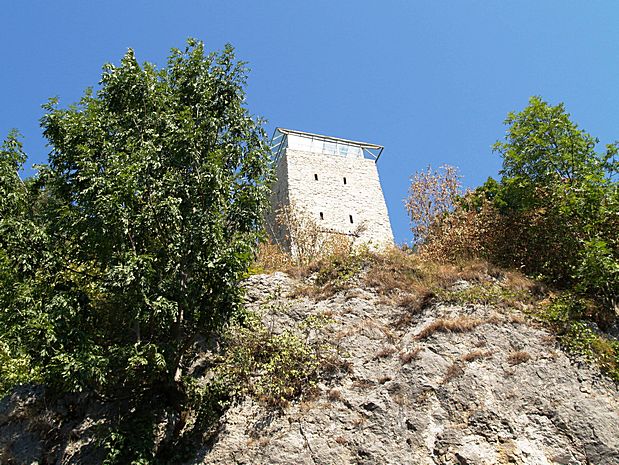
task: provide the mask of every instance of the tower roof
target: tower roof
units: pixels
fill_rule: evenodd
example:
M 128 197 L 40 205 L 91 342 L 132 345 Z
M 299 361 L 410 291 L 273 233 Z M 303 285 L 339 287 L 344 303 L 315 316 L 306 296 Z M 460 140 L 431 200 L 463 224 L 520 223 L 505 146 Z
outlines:
M 280 157 L 286 147 L 313 152 L 335 155 L 354 157 L 361 157 L 372 159 L 376 162 L 382 153 L 384 147 L 379 145 L 329 136 L 278 127 L 276 129 L 272 138 L 271 147 L 276 160 Z

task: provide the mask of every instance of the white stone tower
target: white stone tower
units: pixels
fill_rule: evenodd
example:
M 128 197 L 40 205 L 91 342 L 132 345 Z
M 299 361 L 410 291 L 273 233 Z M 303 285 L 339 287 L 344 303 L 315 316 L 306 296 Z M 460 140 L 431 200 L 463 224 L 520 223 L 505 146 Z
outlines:
M 277 179 L 274 183 L 271 202 L 273 211 L 277 211 L 281 206 L 291 205 L 309 214 L 323 231 L 335 234 L 349 235 L 355 244 L 368 243 L 376 249 L 393 244 L 393 235 L 376 165 L 383 150 L 382 146 L 282 128 L 277 128 L 273 137 L 273 151 L 275 159 Z M 272 239 L 287 247 L 285 225 L 275 228 L 272 215 L 269 221 Z

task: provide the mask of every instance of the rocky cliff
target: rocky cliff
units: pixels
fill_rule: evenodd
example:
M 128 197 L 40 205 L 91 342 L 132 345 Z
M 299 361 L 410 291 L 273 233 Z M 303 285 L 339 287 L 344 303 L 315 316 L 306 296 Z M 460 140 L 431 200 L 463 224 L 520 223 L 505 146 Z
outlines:
M 312 330 L 308 337 L 335 347 L 345 369 L 319 381 L 312 394 L 279 409 L 249 398 L 230 408 L 190 464 L 197 464 L 561 464 L 619 464 L 619 393 L 616 386 L 592 367 L 567 356 L 550 333 L 513 307 L 486 305 L 448 305 L 435 301 L 415 314 L 407 314 L 366 286 L 352 286 L 319 300 L 295 291 L 299 283 L 283 273 L 250 277 L 247 286 L 248 307 L 256 309 L 274 334 L 296 326 L 311 314 L 326 322 Z M 70 411 L 70 402 L 60 407 L 45 406 L 40 391 L 21 389 L 0 404 L 0 463 L 100 463 L 102 456 L 89 438 L 97 420 L 93 413 Z M 37 425 L 51 418 L 56 418 L 57 429 L 43 437 Z M 454 285 L 468 287 L 465 280 Z
M 278 327 L 284 327 L 311 314 L 328 315 L 333 322 L 323 329 L 322 337 L 338 343 L 341 355 L 351 364 L 348 373 L 333 382 L 320 385 L 320 393 L 316 398 L 292 405 L 279 415 L 249 400 L 226 412 L 215 444 L 202 450 L 201 464 L 530 464 L 619 464 L 619 396 L 616 386 L 604 378 L 594 369 L 571 360 L 559 349 L 553 336 L 512 308 L 501 309 L 478 305 L 463 306 L 433 305 L 411 319 L 407 325 L 393 325 L 402 311 L 382 302 L 376 294 L 368 290 L 352 288 L 319 302 L 306 298 L 288 300 L 285 314 L 265 316 L 276 319 Z M 285 293 L 295 286 L 292 280 L 281 274 L 252 277 L 249 296 L 255 307 L 278 287 Z

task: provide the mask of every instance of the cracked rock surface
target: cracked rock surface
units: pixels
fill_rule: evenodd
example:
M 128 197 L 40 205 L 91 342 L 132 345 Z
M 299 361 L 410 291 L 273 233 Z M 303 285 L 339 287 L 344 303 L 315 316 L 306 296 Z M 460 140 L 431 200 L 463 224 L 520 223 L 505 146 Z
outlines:
M 259 310 L 266 324 L 276 333 L 296 326 L 310 315 L 327 316 L 329 321 L 310 335 L 335 347 L 348 370 L 319 382 L 315 396 L 297 401 L 280 411 L 248 399 L 229 409 L 219 421 L 216 435 L 203 444 L 188 465 L 275 464 L 455 464 L 464 465 L 505 464 L 541 465 L 546 464 L 619 464 L 619 389 L 595 368 L 567 357 L 550 333 L 532 323 L 515 309 L 500 309 L 489 306 L 455 306 L 436 304 L 406 319 L 406 324 L 397 325 L 403 310 L 382 300 L 371 290 L 355 287 L 342 291 L 325 300 L 293 296 L 298 282 L 282 273 L 249 277 L 247 284 L 247 306 Z M 23 386 L 0 402 L 0 464 L 101 464 L 105 456 L 93 440 L 93 433 L 107 414 L 104 405 L 92 404 L 87 411 L 80 411 L 80 397 L 62 399 L 53 405 L 45 405 L 42 388 Z M 426 331 L 438 321 L 465 324 L 457 331 Z M 427 337 L 418 337 L 423 330 Z
M 215 444 L 202 450 L 194 463 L 213 464 L 541 464 L 619 464 L 619 398 L 617 388 L 594 368 L 571 361 L 558 347 L 554 339 L 547 331 L 528 322 L 515 310 L 476 306 L 463 307 L 436 305 L 415 316 L 408 326 L 397 329 L 393 323 L 400 310 L 385 304 L 371 291 L 355 288 L 318 302 L 308 298 L 290 299 L 286 297 L 296 283 L 281 273 L 251 277 L 249 285 L 248 299 L 252 307 L 277 297 L 283 300 L 285 311 L 265 316 L 275 322 L 274 327 L 284 328 L 310 314 L 327 314 L 333 322 L 321 330 L 321 337 L 337 345 L 341 356 L 350 363 L 350 371 L 343 376 L 320 385 L 320 394 L 315 398 L 294 403 L 280 413 L 247 400 L 225 413 Z M 416 338 L 420 331 L 436 319 L 456 320 L 463 318 L 475 318 L 480 323 L 471 330 L 462 332 L 436 332 L 423 339 Z

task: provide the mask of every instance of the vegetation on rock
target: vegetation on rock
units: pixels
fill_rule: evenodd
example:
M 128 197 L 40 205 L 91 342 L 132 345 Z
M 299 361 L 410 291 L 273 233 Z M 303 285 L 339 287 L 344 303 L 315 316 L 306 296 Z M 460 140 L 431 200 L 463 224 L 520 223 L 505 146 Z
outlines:
M 599 331 L 617 330 L 619 316 L 619 221 L 618 144 L 608 144 L 603 152 L 595 152 L 597 140 L 574 123 L 562 104 L 553 106 L 534 96 L 522 112 L 509 114 L 505 122 L 508 127 L 505 140 L 496 143 L 493 149 L 503 157 L 500 181 L 489 178 L 486 183 L 473 191 L 458 194 L 459 183 L 457 171 L 425 172 L 413 177 L 410 194 L 416 198 L 406 201 L 420 253 L 430 259 L 451 261 L 483 259 L 503 268 L 520 270 L 552 286 L 556 295 L 540 309 L 538 316 L 553 325 L 569 349 L 595 358 L 612 377 L 619 379 L 619 353 L 616 342 Z

